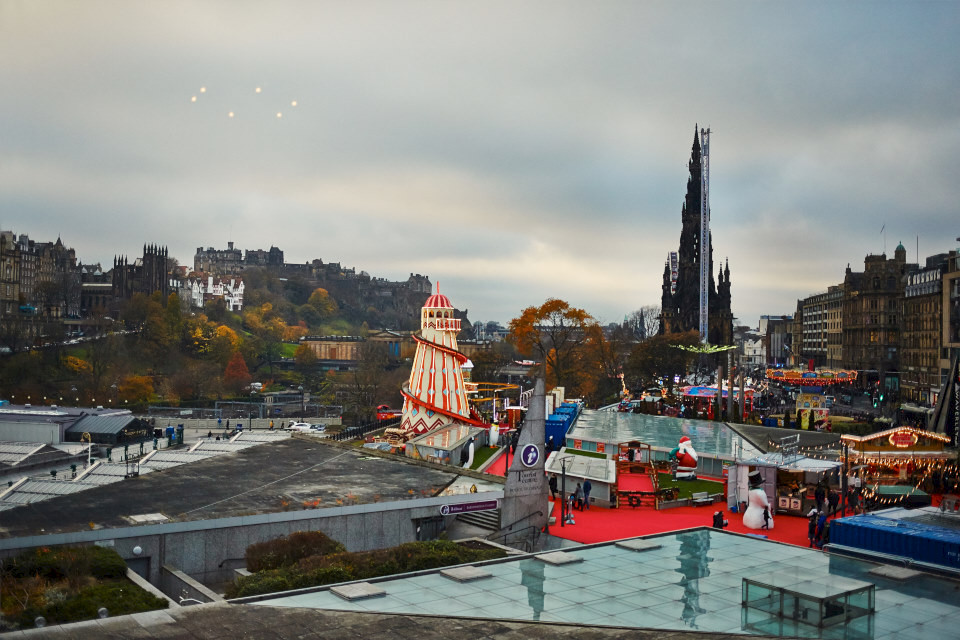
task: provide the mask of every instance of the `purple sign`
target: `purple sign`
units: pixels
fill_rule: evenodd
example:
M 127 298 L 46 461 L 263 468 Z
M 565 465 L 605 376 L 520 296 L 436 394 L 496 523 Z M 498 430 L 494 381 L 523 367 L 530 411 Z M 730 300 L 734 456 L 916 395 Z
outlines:
M 537 445 L 530 443 L 522 447 L 521 456 L 521 460 L 524 466 L 529 467 L 535 466 L 540 459 L 540 451 Z
M 468 503 L 462 503 L 443 505 L 440 508 L 441 515 L 454 515 L 462 513 L 496 510 L 498 507 L 498 500 L 483 501 Z

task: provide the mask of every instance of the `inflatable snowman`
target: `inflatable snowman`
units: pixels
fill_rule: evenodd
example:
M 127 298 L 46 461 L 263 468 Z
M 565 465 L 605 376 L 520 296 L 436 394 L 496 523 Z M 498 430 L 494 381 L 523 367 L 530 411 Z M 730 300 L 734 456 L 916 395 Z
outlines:
M 764 529 L 771 530 L 775 527 L 768 499 L 763 486 L 763 480 L 759 471 L 755 470 L 748 475 L 750 488 L 748 494 L 748 504 L 743 516 L 743 526 L 752 529 Z
M 676 460 L 677 464 L 677 469 L 676 478 L 681 479 L 687 479 L 691 480 L 696 478 L 696 470 L 698 462 L 697 454 L 689 437 L 683 436 L 680 440 L 678 446 L 670 452 L 670 457 Z

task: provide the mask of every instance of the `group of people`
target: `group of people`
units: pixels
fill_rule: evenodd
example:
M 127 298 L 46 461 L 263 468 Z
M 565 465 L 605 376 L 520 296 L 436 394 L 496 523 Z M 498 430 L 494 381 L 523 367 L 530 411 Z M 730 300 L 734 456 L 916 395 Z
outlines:
M 590 509 L 590 494 L 592 490 L 592 485 L 589 479 L 585 479 L 582 483 L 578 482 L 575 489 L 567 497 L 569 511 L 577 510 L 581 511 Z M 558 489 L 557 475 L 551 475 L 548 481 L 548 486 L 550 490 L 552 499 L 556 500 Z
M 808 514 L 808 531 L 809 547 L 822 548 L 829 540 L 829 523 L 826 511 L 813 508 Z
M 816 511 L 824 511 L 825 505 L 829 506 L 829 515 L 835 515 L 837 511 L 840 501 L 840 495 L 839 491 L 830 490 L 821 483 L 816 486 L 814 493 L 814 497 L 816 502 Z

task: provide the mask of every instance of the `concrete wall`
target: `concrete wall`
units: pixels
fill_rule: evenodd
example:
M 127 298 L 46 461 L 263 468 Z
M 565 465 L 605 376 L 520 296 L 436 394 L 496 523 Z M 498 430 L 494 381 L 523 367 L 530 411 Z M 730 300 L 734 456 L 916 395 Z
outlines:
M 195 600 L 199 602 L 189 602 L 184 604 L 192 604 L 214 602 L 220 602 L 224 600 L 221 596 L 176 568 L 165 565 L 161 567 L 160 587 L 162 592 L 177 603 L 181 603 L 181 598 Z
M 164 565 L 180 570 L 202 583 L 208 584 L 232 580 L 236 568 L 245 566 L 244 555 L 248 545 L 285 536 L 297 531 L 320 530 L 341 543 L 351 552 L 389 547 L 417 540 L 415 519 L 438 517 L 441 505 L 479 502 L 503 498 L 502 490 L 464 495 L 446 496 L 311 510 L 305 510 L 195 521 L 5 539 L 0 539 L 0 558 L 12 556 L 24 550 L 42 546 L 89 544 L 94 543 L 112 547 L 126 560 L 149 563 L 149 581 L 155 585 L 161 585 L 161 572 Z M 133 552 L 138 545 L 141 549 L 140 555 Z
M 27 422 L 2 422 L 0 426 L 0 441 L 13 442 L 23 442 L 53 444 L 60 444 L 61 436 L 60 425 L 56 423 L 42 422 L 33 423 Z

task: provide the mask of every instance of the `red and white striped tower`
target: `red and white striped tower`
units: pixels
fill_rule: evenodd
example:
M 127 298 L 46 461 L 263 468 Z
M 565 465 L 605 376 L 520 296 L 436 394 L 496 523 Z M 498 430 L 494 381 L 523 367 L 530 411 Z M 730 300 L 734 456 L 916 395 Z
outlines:
M 414 336 L 418 344 L 409 380 L 402 390 L 404 401 L 400 430 L 411 437 L 456 423 L 486 426 L 472 411 L 467 401 L 461 366 L 468 358 L 458 351 L 456 337 L 461 328 L 461 320 L 454 318 L 454 308 L 447 297 L 439 293 L 439 283 L 437 293 L 429 297 L 422 308 L 420 334 Z

